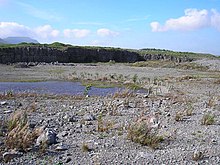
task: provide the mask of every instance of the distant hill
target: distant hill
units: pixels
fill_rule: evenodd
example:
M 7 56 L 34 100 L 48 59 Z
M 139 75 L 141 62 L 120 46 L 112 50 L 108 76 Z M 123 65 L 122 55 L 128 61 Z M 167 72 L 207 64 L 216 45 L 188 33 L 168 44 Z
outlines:
M 5 43 L 13 44 L 17 44 L 25 42 L 28 43 L 40 43 L 38 41 L 28 37 L 6 37 L 8 38 L 4 38 L 3 41 L 7 42 Z
M 0 44 L 6 44 L 8 43 L 4 40 L 0 38 Z

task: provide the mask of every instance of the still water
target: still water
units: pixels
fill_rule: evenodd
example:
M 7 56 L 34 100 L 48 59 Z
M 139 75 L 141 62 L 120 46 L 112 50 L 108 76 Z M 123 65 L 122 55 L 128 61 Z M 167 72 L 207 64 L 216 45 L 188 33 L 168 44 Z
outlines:
M 72 82 L 54 81 L 48 81 L 44 82 L 0 82 L 0 93 L 3 93 L 8 91 L 12 91 L 15 93 L 24 93 L 28 92 L 30 93 L 49 94 L 53 94 L 64 95 L 62 94 L 69 95 L 82 95 L 84 94 L 85 86 L 84 86 L 79 82 Z M 89 95 L 104 96 L 115 93 L 116 92 L 122 89 L 123 88 L 116 88 L 118 87 L 112 88 L 101 88 L 91 87 L 91 90 L 89 90 Z

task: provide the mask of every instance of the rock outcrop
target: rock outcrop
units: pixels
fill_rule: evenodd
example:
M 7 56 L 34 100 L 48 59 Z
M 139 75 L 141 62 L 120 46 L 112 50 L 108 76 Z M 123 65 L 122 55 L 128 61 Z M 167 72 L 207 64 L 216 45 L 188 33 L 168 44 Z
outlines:
M 146 60 L 161 60 L 174 61 L 179 63 L 182 62 L 192 61 L 194 59 L 191 59 L 185 56 L 186 57 L 177 57 L 169 55 L 155 54 L 151 55 L 153 54 L 146 54 L 143 56 L 144 60 L 148 61 Z
M 67 63 L 78 63 L 101 62 L 107 62 L 111 60 L 117 62 L 132 62 L 150 60 L 169 60 L 177 62 L 188 61 L 190 60 L 187 58 L 183 58 L 175 57 L 167 55 L 150 55 L 152 54 L 141 55 L 137 52 L 114 48 L 98 48 L 92 47 L 94 48 L 82 47 L 70 47 L 63 50 L 59 50 L 59 49 L 41 46 L 38 47 L 34 46 L 28 46 L 26 47 L 3 48 L 0 48 L 0 63 L 7 64 L 7 63 L 28 62 L 44 62 L 48 63 L 52 62 Z

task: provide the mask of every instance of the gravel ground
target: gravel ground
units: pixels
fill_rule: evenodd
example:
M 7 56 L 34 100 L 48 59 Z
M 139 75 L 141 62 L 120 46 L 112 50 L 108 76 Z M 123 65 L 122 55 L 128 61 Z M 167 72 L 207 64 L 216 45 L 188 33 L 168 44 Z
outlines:
M 176 77 L 185 75 L 204 74 L 211 74 L 207 72 L 201 72 L 193 70 L 184 70 L 172 68 L 162 68 L 140 67 L 131 67 L 130 64 L 110 64 L 112 65 L 102 63 L 90 64 L 76 64 L 66 65 L 62 64 L 58 65 L 52 65 L 48 64 L 42 65 L 38 65 L 33 67 L 25 68 L 16 68 L 12 65 L 4 65 L 0 64 L 0 81 L 37 81 L 58 80 L 62 80 L 69 77 L 69 76 L 74 75 L 79 77 L 83 74 L 91 74 L 92 76 L 88 78 L 96 78 L 97 73 L 99 77 L 109 76 L 114 74 L 133 77 L 136 73 L 139 78 L 145 77 L 146 78 L 155 78 Z
M 206 66 L 209 67 L 209 70 L 218 71 L 220 71 L 220 60 L 213 60 L 204 59 L 200 60 L 197 60 L 196 63 L 202 65 L 202 66 Z
M 56 137 L 56 141 L 45 148 L 39 148 L 36 141 L 33 146 L 28 152 L 14 151 L 10 150 L 4 143 L 6 139 L 7 135 L 3 133 L 0 137 L 1 154 L 0 158 L 1 164 L 89 164 L 200 164 L 220 164 L 220 95 L 219 74 L 215 72 L 200 72 L 192 70 L 184 70 L 157 68 L 135 68 L 121 64 L 111 65 L 98 64 L 97 66 L 78 64 L 74 66 L 40 66 L 24 69 L 15 69 L 11 66 L 1 66 L 1 74 L 5 76 L 4 79 L 13 80 L 22 78 L 26 80 L 31 80 L 34 78 L 48 78 L 48 74 L 53 78 L 62 71 L 62 75 L 58 75 L 64 77 L 75 71 L 79 74 L 87 71 L 94 74 L 97 72 L 103 76 L 114 73 L 121 74 L 128 74 L 133 75 L 137 74 L 139 78 L 144 77 L 159 77 L 164 79 L 149 83 L 144 85 L 152 87 L 152 93 L 132 93 L 130 94 L 124 91 L 120 91 L 113 96 L 99 97 L 65 96 L 26 94 L 17 95 L 8 97 L 2 94 L 0 98 L 0 113 L 1 121 L 7 118 L 15 112 L 27 110 L 29 125 L 30 128 L 43 128 L 43 132 L 49 130 L 55 134 L 50 134 Z M 144 117 L 149 118 L 155 117 L 158 121 L 157 134 L 163 137 L 163 140 L 156 149 L 133 142 L 128 136 L 130 126 Z M 202 124 L 203 118 L 207 114 L 214 115 L 214 121 L 209 125 Z M 14 158 L 7 163 L 5 162 L 6 156 Z M 202 78 L 198 76 L 193 78 L 192 75 L 203 75 Z

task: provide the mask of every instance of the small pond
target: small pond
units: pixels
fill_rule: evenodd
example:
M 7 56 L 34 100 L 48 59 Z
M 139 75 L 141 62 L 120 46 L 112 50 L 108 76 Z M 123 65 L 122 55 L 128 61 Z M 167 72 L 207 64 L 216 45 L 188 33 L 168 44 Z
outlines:
M 25 93 L 29 92 L 30 93 L 49 94 L 68 95 L 82 95 L 84 94 L 85 86 L 84 86 L 79 82 L 73 82 L 53 81 L 47 81 L 45 82 L 0 82 L 0 93 L 3 93 L 8 91 L 12 91 L 15 93 Z M 118 87 L 112 88 L 101 88 L 91 87 L 91 89 L 89 91 L 89 95 L 95 96 L 93 95 L 100 96 L 104 96 L 115 93 L 116 92 L 120 90 L 122 90 L 122 88 L 116 88 Z

